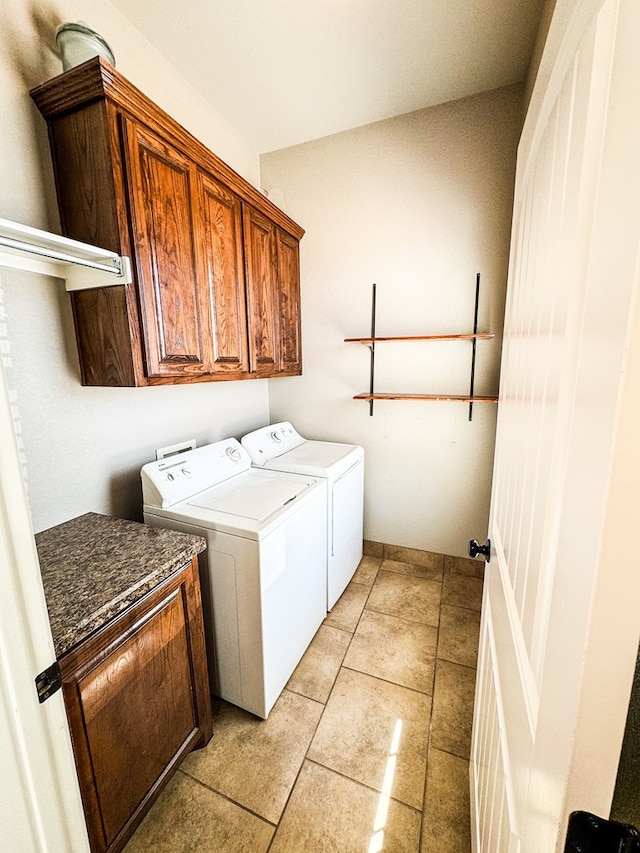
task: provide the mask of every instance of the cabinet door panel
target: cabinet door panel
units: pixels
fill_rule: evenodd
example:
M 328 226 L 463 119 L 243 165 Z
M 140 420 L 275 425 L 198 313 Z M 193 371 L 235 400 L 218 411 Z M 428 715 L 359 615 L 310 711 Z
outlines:
M 199 242 L 201 276 L 207 283 L 211 307 L 213 335 L 213 371 L 218 374 L 234 374 L 249 371 L 247 347 L 247 326 L 242 238 L 242 208 L 240 200 L 235 194 L 206 174 L 198 171 L 198 186 L 202 232 Z
M 277 229 L 277 257 L 280 334 L 279 372 L 292 375 L 300 374 L 302 370 L 301 355 L 300 285 L 299 274 L 299 245 L 297 240 L 280 229 Z
M 109 847 L 173 760 L 197 729 L 197 715 L 192 694 L 188 631 L 183 596 L 184 587 L 180 585 L 157 607 L 142 618 L 129 635 L 106 655 L 100 653 L 79 673 L 75 683 L 77 709 L 82 719 L 104 835 L 104 847 Z
M 151 377 L 209 373 L 213 364 L 211 322 L 207 286 L 198 276 L 194 235 L 194 207 L 193 200 L 195 169 L 191 161 L 146 129 L 123 118 L 127 178 L 132 225 L 132 240 L 136 251 L 147 375 Z
M 274 375 L 278 370 L 278 311 L 276 283 L 276 253 L 275 226 L 265 217 L 246 204 L 243 208 L 244 235 L 249 327 L 249 345 L 251 369 L 259 375 L 266 376 Z

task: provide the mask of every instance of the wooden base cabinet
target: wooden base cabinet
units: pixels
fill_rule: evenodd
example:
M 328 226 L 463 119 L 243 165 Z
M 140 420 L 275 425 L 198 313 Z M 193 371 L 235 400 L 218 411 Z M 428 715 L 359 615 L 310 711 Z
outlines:
M 98 56 L 32 90 L 31 95 L 48 124 L 63 234 L 132 257 L 134 283 L 71 293 L 83 385 L 131 386 L 290 375 L 301 373 L 299 248 L 304 230 L 167 115 Z
M 205 745 L 212 735 L 211 711 L 197 564 L 194 560 L 60 659 L 64 695 L 92 851 L 120 851 L 187 752 Z

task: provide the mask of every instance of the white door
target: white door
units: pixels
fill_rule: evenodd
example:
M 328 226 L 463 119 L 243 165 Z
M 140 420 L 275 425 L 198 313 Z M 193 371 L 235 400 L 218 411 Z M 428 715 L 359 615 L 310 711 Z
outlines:
M 0 362 L 0 850 L 30 853 L 81 853 L 89 849 L 61 690 L 41 705 L 38 701 L 34 678 L 54 661 L 55 657 L 20 463 L 4 369 Z
M 582 808 L 608 818 L 640 632 L 640 578 L 636 529 L 640 518 L 640 316 L 638 305 L 640 225 L 640 4 L 635 0 L 558 0 L 519 150 L 490 525 L 491 560 L 487 567 L 482 617 L 471 763 L 472 837 L 476 853 L 563 851 L 568 813 Z

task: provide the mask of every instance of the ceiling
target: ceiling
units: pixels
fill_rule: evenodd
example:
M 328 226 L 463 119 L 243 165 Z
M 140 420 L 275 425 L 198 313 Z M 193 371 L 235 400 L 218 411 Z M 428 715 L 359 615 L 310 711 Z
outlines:
M 175 67 L 261 153 L 296 144 L 422 108 L 525 80 L 544 0 L 179 0 L 110 0 L 113 4 Z

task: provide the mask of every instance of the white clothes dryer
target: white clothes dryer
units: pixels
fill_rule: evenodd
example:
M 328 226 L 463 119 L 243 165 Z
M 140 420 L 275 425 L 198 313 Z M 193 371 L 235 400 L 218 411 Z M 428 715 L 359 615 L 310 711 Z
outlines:
M 357 445 L 304 439 L 289 422 L 280 422 L 254 431 L 242 437 L 241 442 L 250 455 L 253 463 L 258 469 L 286 472 L 323 478 L 327 481 L 327 611 L 331 610 L 351 579 L 362 557 L 363 545 L 364 449 Z
M 201 556 L 200 570 L 208 657 L 212 691 L 224 699 L 265 719 L 326 614 L 326 481 L 308 476 L 252 469 L 250 457 L 236 439 L 229 439 L 146 464 L 141 471 L 145 523 L 205 536 L 208 548 Z

